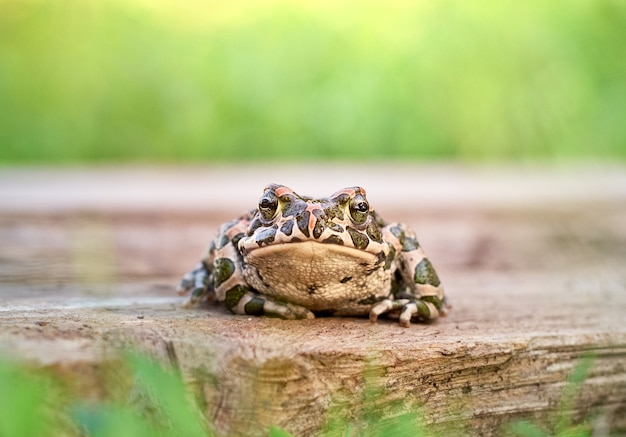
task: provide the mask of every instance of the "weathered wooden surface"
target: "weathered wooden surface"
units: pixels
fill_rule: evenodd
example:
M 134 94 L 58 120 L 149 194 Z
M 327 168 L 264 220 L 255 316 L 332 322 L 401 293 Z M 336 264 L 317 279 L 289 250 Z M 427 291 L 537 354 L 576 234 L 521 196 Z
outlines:
M 579 418 L 591 411 L 599 412 L 606 427 L 626 431 L 626 172 L 623 168 L 474 170 L 463 168 L 390 167 L 381 171 L 358 167 L 319 170 L 312 167 L 283 171 L 240 169 L 0 170 L 0 352 L 54 368 L 94 397 L 100 396 L 98 365 L 113 358 L 119 345 L 134 345 L 180 367 L 198 395 L 205 399 L 207 417 L 226 435 L 263 435 L 271 424 L 300 435 L 317 435 L 331 406 L 340 406 L 347 416 L 357 414 L 366 386 L 374 381 L 383 393 L 376 402 L 400 401 L 408 409 L 418 407 L 428 422 L 464 426 L 472 434 L 493 434 L 514 418 L 553 418 L 566 378 L 583 352 L 592 352 L 597 357 L 574 411 Z M 221 221 L 254 204 L 265 182 L 287 183 L 298 191 L 323 194 L 345 185 L 363 184 L 371 202 L 383 216 L 407 222 L 414 227 L 439 272 L 454 308 L 448 317 L 436 323 L 403 329 L 386 319 L 373 326 L 366 319 L 338 318 L 292 321 L 234 316 L 219 308 L 184 310 L 172 291 L 180 275 L 194 263 Z M 222 188 L 233 179 L 229 192 Z

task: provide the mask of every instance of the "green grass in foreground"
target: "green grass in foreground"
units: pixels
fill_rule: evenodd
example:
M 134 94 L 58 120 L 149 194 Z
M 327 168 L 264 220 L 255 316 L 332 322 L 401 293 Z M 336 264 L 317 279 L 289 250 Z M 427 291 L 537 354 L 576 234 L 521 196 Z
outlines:
M 134 0 L 0 0 L 0 164 L 144 161 L 151 162 L 321 158 L 506 160 L 590 158 L 626 158 L 626 2 L 619 0 L 569 0 L 509 2 L 450 0 L 417 2 L 327 1 L 309 3 L 287 0 L 221 2 L 194 0 L 181 2 Z
M 198 406 L 188 392 L 179 373 L 173 370 L 167 370 L 145 357 L 130 353 L 122 366 L 116 366 L 115 384 L 107 389 L 111 396 L 103 403 L 95 403 L 69 395 L 59 382 L 42 371 L 26 370 L 0 359 L 0 437 L 65 436 L 113 437 L 166 437 L 173 436 L 200 437 L 213 435 Z M 366 378 L 367 385 L 362 405 L 349 406 L 353 419 L 343 418 L 340 408 L 330 412 L 322 436 L 359 436 L 376 437 L 395 436 L 432 437 L 442 435 L 461 435 L 462 430 L 443 431 L 423 424 L 418 412 L 403 412 L 399 406 L 381 406 L 376 400 L 380 390 L 376 385 L 376 381 Z M 516 422 L 503 429 L 502 435 L 525 437 L 554 436 L 584 437 L 593 435 L 590 419 L 576 424 L 570 420 L 574 404 L 593 361 L 591 357 L 583 357 L 569 378 L 553 424 L 548 427 L 524 421 Z M 287 437 L 292 434 L 274 426 L 267 433 L 272 437 Z M 396 410 L 395 417 L 382 417 Z

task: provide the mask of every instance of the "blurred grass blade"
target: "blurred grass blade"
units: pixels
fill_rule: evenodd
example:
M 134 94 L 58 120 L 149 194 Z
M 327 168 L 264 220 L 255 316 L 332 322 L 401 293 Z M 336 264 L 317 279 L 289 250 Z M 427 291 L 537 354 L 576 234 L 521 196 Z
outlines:
M 527 421 L 517 421 L 512 423 L 509 427 L 513 434 L 522 437 L 549 437 L 549 434 L 536 425 Z
M 269 430 L 268 436 L 271 437 L 293 437 L 293 435 L 286 431 L 280 428 L 272 426 Z
M 47 402 L 47 393 L 46 389 L 51 384 L 41 375 L 27 375 L 13 364 L 0 359 L 0 437 L 25 437 L 45 435 L 45 431 L 51 426 L 45 419 L 47 415 L 44 410 Z
M 568 378 L 567 383 L 564 389 L 558 409 L 557 422 L 555 428 L 555 433 L 559 436 L 572 427 L 572 416 L 577 398 L 580 394 L 582 387 L 595 360 L 593 355 L 588 354 L 582 356 L 579 360 L 576 366 Z
M 25 437 L 51 435 L 75 435 L 76 429 L 67 410 L 68 402 L 67 393 L 64 386 L 47 372 L 24 363 L 15 363 L 0 356 L 0 437 Z
M 204 419 L 193 403 L 180 374 L 174 370 L 166 370 L 153 360 L 137 354 L 129 354 L 128 359 L 135 376 L 135 381 L 141 392 L 146 398 L 150 405 L 158 410 L 158 417 L 162 422 L 162 426 L 172 431 L 176 435 L 183 435 L 189 437 L 204 437 L 208 435 L 208 431 L 204 425 Z
M 89 437 L 156 437 L 165 435 L 154 428 L 149 420 L 127 411 L 120 407 L 106 407 L 102 406 L 94 407 L 79 406 L 74 411 L 74 417 L 77 422 Z

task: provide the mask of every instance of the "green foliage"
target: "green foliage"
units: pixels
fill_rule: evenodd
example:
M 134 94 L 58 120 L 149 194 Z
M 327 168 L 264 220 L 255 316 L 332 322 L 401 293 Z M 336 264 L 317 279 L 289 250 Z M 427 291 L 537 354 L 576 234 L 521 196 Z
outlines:
M 44 375 L 27 371 L 14 364 L 0 360 L 0 437 L 26 437 L 50 435 L 49 429 L 61 430 L 63 426 L 62 421 L 53 409 L 58 408 L 59 389 L 53 380 Z
M 77 421 L 88 435 L 92 437 L 145 437 L 162 435 L 149 420 L 145 419 L 120 407 L 110 407 L 102 406 L 89 408 L 83 406 L 77 408 L 74 414 Z
M 270 427 L 268 435 L 270 437 L 290 437 L 293 436 L 289 433 L 277 427 Z
M 562 437 L 588 437 L 592 435 L 589 419 L 579 424 L 574 424 L 572 420 L 572 412 L 574 411 L 575 403 L 584 382 L 593 363 L 594 359 L 591 355 L 585 355 L 580 360 L 578 364 L 570 375 L 563 391 L 562 396 L 557 411 L 556 422 L 552 432 L 548 432 L 538 425 L 525 421 L 518 421 L 511 424 L 510 429 L 514 435 L 522 437 L 547 437 L 551 436 Z
M 291 0 L 257 2 L 109 0 L 86 2 L 79 0 L 0 0 L 0 162 L 205 161 L 268 159 L 337 158 L 347 159 L 404 158 L 505 159 L 626 158 L 626 51 L 626 3 L 619 0 L 570 0 L 510 2 L 448 0 L 433 2 L 390 1 L 298 2 Z
M 124 402 L 119 399 L 117 404 L 92 406 L 80 405 L 75 409 L 74 416 L 80 426 L 92 437 L 138 437 L 171 436 L 204 437 L 210 434 L 204 425 L 204 419 L 191 400 L 179 373 L 172 370 L 168 371 L 153 361 L 139 355 L 133 354 L 127 358 L 133 377 L 132 396 Z
M 383 437 L 387 436 L 402 437 L 433 437 L 437 434 L 422 424 L 420 412 L 417 408 L 405 406 L 402 401 L 380 402 L 381 399 L 389 399 L 385 394 L 385 389 L 380 382 L 385 370 L 373 363 L 365 369 L 363 376 L 364 391 L 361 401 L 356 405 L 346 405 L 340 402 L 336 402 L 332 405 L 328 415 L 326 425 L 320 434 L 327 437 Z

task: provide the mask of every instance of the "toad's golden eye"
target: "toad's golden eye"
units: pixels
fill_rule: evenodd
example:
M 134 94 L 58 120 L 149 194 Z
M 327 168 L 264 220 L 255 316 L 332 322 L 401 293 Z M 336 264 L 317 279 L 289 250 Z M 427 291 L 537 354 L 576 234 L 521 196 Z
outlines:
M 367 219 L 369 211 L 369 205 L 366 199 L 361 195 L 357 195 L 350 200 L 349 208 L 350 212 L 351 219 L 357 224 L 363 224 Z
M 262 197 L 259 202 L 258 208 L 264 220 L 272 220 L 275 216 L 278 209 L 278 199 L 274 193 L 268 190 Z

